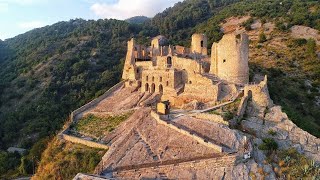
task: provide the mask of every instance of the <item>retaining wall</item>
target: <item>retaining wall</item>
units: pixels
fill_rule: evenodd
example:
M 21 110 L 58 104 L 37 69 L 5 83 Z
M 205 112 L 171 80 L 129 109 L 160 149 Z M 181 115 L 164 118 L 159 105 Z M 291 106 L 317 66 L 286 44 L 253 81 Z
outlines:
M 91 108 L 96 105 L 109 96 L 117 90 L 122 86 L 124 85 L 125 81 L 122 81 L 115 85 L 107 91 L 104 94 L 93 100 L 81 107 L 77 109 L 71 113 L 70 118 L 72 122 L 77 121 L 77 115 Z
M 208 120 L 213 122 L 223 124 L 229 126 L 229 123 L 223 119 L 223 117 L 219 115 L 206 113 L 194 113 L 196 114 L 191 114 L 191 117 L 194 117 L 198 119 Z
M 61 135 L 63 139 L 70 142 L 84 145 L 89 147 L 101 149 L 106 149 L 106 151 L 110 147 L 104 144 L 99 143 L 87 140 L 86 140 L 76 137 L 64 134 L 63 134 Z
M 101 101 L 109 96 L 117 90 L 124 85 L 125 81 L 121 81 L 105 92 L 104 94 L 93 100 L 81 107 L 77 109 L 71 113 L 70 118 L 71 122 L 70 125 L 59 134 L 58 137 L 67 141 L 69 141 L 73 143 L 76 143 L 85 145 L 89 147 L 96 148 L 105 149 L 109 149 L 109 146 L 99 143 L 91 141 L 85 140 L 84 139 L 68 135 L 67 134 L 69 130 L 71 124 L 77 121 L 77 115 L 78 115 L 91 108 L 101 102 Z
M 170 123 L 163 120 L 161 120 L 159 115 L 153 111 L 151 111 L 151 115 L 158 123 L 168 127 L 174 130 L 179 132 L 179 133 L 183 134 L 192 138 L 201 144 L 214 149 L 218 152 L 222 153 L 223 152 L 223 148 L 221 146 L 214 144 L 210 142 L 207 142 L 202 138 L 185 130 L 179 128 L 171 124 Z
M 181 168 L 184 169 L 192 167 L 196 169 L 201 169 L 209 167 L 211 168 L 232 167 L 234 164 L 236 159 L 236 155 L 228 155 L 230 156 L 226 156 L 214 158 L 210 158 L 178 163 L 174 163 L 162 165 L 157 165 L 150 167 L 141 167 L 133 168 L 129 169 L 129 167 L 121 167 L 116 170 L 114 175 L 119 177 L 123 176 L 128 173 L 141 173 L 145 171 L 147 171 L 151 169 L 155 170 L 157 172 L 162 172 L 169 171 L 175 169 Z

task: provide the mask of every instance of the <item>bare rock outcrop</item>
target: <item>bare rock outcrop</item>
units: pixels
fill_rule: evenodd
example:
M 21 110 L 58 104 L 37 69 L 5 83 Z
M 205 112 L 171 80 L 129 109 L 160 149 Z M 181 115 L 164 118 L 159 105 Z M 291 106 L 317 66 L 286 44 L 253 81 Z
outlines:
M 316 161 L 320 162 L 320 139 L 312 135 L 296 126 L 288 117 L 285 113 L 283 113 L 280 106 L 273 106 L 266 114 L 264 119 L 255 118 L 251 118 L 244 120 L 241 124 L 244 130 L 253 133 L 260 138 L 271 137 L 275 139 L 281 149 L 287 149 L 293 147 L 297 148 L 297 151 L 302 153 Z M 276 135 L 271 135 L 270 131 L 276 132 Z

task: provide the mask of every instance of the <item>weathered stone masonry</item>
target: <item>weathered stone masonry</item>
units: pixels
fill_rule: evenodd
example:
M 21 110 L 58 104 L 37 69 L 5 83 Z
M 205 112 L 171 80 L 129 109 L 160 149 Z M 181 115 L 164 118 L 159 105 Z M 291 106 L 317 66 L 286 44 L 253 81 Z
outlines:
M 235 34 L 231 33 L 224 36 L 220 42 L 212 44 L 211 57 L 208 56 L 207 41 L 206 35 L 202 34 L 193 34 L 190 48 L 168 45 L 168 40 L 162 36 L 155 37 L 151 42 L 151 46 L 147 47 L 137 44 L 133 38 L 128 43 L 128 49 L 122 78 L 129 81 L 128 85 L 135 85 L 140 86 L 142 92 L 157 93 L 162 95 L 162 100 L 170 100 L 173 106 L 182 101 L 188 101 L 188 96 L 201 102 L 218 101 L 223 100 L 229 93 L 238 93 L 235 91 L 226 93 L 221 89 L 232 89 L 243 86 L 249 82 L 249 72 L 248 61 L 249 43 L 248 36 L 244 34 Z

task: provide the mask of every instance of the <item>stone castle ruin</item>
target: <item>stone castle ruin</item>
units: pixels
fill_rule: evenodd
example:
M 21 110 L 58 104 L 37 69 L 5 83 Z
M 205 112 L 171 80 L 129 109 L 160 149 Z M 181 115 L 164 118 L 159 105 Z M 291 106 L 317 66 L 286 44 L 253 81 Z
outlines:
M 150 46 L 138 45 L 133 38 L 128 43 L 128 49 L 123 72 L 122 81 L 110 89 L 100 97 L 72 112 L 71 119 L 74 125 L 89 114 L 99 117 L 119 116 L 132 111 L 132 115 L 112 131 L 103 133 L 94 139 L 86 133 L 78 132 L 72 125 L 60 134 L 62 139 L 92 147 L 108 149 L 95 170 L 95 175 L 79 174 L 73 179 L 77 180 L 84 179 L 192 179 L 249 179 L 253 177 L 257 179 L 276 179 L 276 172 L 272 170 L 272 164 L 266 163 L 267 156 L 259 147 L 265 138 L 273 138 L 281 149 L 296 148 L 299 152 L 320 163 L 320 140 L 297 127 L 278 106 L 274 105 L 269 95 L 267 83 L 267 76 L 255 75 L 255 82 L 249 82 L 249 69 L 248 65 L 249 45 L 249 37 L 245 34 L 225 34 L 219 43 L 213 43 L 209 56 L 207 46 L 207 37 L 203 34 L 193 34 L 190 48 L 170 45 L 164 36 L 158 36 L 152 39 Z M 157 103 L 157 112 L 153 107 Z M 72 132 L 76 132 L 77 137 L 73 136 Z M 269 132 L 276 132 L 273 136 Z M 225 116 L 229 113 L 232 117 Z
M 127 81 L 126 85 L 141 87 L 141 91 L 151 94 L 157 94 L 161 96 L 161 100 L 169 100 L 175 106 L 180 106 L 193 100 L 196 100 L 203 103 L 211 102 L 216 103 L 216 102 L 229 99 L 236 95 L 245 85 L 249 83 L 249 69 L 248 65 L 249 47 L 249 37 L 245 34 L 237 34 L 231 33 L 223 36 L 220 42 L 212 44 L 211 53 L 211 58 L 208 54 L 207 43 L 207 37 L 203 34 L 193 34 L 190 48 L 178 46 L 169 45 L 167 39 L 163 36 L 158 36 L 153 38 L 149 47 L 137 44 L 133 38 L 128 43 L 128 49 L 122 78 Z

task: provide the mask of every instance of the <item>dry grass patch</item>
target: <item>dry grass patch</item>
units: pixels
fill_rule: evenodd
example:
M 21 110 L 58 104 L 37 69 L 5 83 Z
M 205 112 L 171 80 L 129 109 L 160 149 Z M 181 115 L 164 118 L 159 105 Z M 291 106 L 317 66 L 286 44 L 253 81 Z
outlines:
M 91 137 L 98 138 L 105 134 L 109 133 L 111 132 L 123 122 L 129 118 L 133 113 L 133 111 L 130 111 L 130 112 L 120 115 L 102 117 L 98 117 L 92 114 L 89 114 L 83 118 L 76 124 L 74 128 L 78 133 L 86 135 Z

